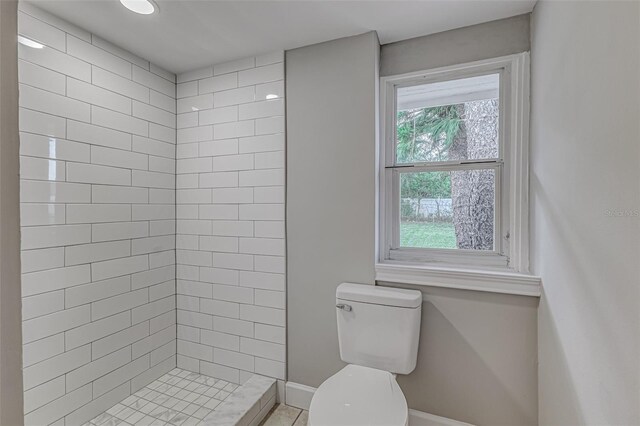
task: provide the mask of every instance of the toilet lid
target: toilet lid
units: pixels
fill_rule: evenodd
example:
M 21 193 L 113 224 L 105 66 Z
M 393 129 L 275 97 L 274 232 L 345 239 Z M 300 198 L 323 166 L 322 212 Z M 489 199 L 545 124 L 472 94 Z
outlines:
M 316 391 L 312 399 L 309 414 L 309 426 L 356 426 L 360 425 L 375 426 L 405 426 L 407 422 L 408 410 L 405 398 L 393 375 L 388 372 L 372 368 L 354 365 L 349 365 L 325 381 Z

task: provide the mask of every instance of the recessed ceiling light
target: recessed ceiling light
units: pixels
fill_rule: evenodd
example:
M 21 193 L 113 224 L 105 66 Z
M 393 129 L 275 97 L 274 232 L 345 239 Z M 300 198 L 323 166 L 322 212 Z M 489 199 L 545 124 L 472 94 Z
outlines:
M 276 94 L 267 94 L 266 97 L 267 100 L 273 99 L 277 99 L 279 96 Z
M 32 48 L 41 49 L 45 47 L 44 45 L 37 42 L 28 38 L 22 36 L 18 36 L 18 41 L 19 43 Z
M 134 12 L 139 14 L 148 15 L 154 13 L 157 9 L 157 5 L 153 2 L 149 0 L 120 0 L 121 4 L 130 10 Z

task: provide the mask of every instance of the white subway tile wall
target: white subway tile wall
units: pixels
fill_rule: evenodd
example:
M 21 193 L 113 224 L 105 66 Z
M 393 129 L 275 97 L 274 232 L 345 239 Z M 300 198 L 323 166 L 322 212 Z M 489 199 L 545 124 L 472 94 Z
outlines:
M 46 46 L 40 49 L 19 45 L 21 160 L 21 189 L 25 419 L 26 425 L 81 425 L 176 367 L 175 252 L 175 183 L 176 125 L 175 76 L 82 30 L 21 2 L 19 16 L 19 33 Z
M 284 107 L 284 52 L 243 59 L 177 75 L 176 246 L 177 260 L 177 359 L 178 367 L 223 379 L 233 383 L 242 383 L 255 373 L 283 380 L 285 376 L 285 263 L 284 207 L 285 162 Z

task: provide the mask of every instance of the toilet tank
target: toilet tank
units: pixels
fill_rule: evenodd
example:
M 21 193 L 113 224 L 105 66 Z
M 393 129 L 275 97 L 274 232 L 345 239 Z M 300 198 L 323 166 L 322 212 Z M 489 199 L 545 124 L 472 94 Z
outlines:
M 419 291 L 350 283 L 341 283 L 336 290 L 336 298 L 337 324 L 341 359 L 347 363 L 365 366 L 399 374 L 409 374 L 416 367 L 421 316 L 422 295 Z

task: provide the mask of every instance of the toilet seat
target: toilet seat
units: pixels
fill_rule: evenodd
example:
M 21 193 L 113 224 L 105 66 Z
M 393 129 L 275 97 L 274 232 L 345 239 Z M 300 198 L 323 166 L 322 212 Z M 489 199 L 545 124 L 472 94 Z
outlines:
M 386 371 L 350 364 L 324 382 L 316 391 L 312 399 L 309 411 L 308 426 L 406 426 L 408 422 L 408 409 L 406 400 L 393 374 Z

